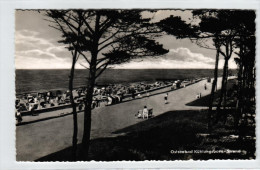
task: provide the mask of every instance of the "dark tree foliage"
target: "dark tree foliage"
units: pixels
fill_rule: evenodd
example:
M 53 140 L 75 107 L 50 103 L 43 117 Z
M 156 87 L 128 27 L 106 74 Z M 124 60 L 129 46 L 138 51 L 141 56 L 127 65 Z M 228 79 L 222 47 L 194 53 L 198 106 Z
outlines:
M 252 106 L 255 106 L 255 57 L 256 53 L 255 52 L 256 48 L 255 25 L 255 17 L 256 19 L 255 11 L 243 11 L 243 16 L 240 17 L 240 25 L 238 25 L 237 29 L 239 36 L 235 40 L 236 48 L 240 50 L 236 53 L 238 57 L 235 60 L 238 66 L 238 77 L 237 100 L 237 112 L 235 122 L 237 128 L 239 124 L 239 120 L 241 120 L 243 114 L 245 114 Z
M 254 11 L 246 10 L 194 10 L 193 13 L 194 16 L 200 19 L 199 29 L 203 38 L 202 40 L 206 37 L 213 38 L 214 45 L 217 51 L 216 59 L 215 72 L 217 74 L 217 65 L 219 53 L 224 57 L 225 61 L 223 69 L 222 84 L 221 92 L 220 97 L 217 108 L 218 112 L 216 121 L 218 121 L 221 112 L 220 109 L 221 105 L 225 110 L 227 93 L 226 86 L 227 88 L 228 66 L 228 62 L 232 55 L 235 51 L 237 47 L 236 43 L 236 39 L 240 39 L 242 35 L 241 33 L 241 29 L 244 29 L 244 35 L 251 37 L 254 32 L 254 24 L 255 16 Z M 213 82 L 211 97 L 209 112 L 211 112 L 213 99 L 214 99 L 214 92 L 213 88 L 216 83 Z M 217 77 L 215 73 L 215 80 L 217 80 Z M 224 98 L 224 104 L 222 102 Z
M 176 36 L 176 38 L 181 39 L 181 38 L 196 37 L 198 36 L 198 28 L 189 24 L 182 20 L 181 21 L 181 17 L 177 16 L 170 15 L 172 16 L 169 17 L 164 19 L 157 23 L 158 26 L 164 31 L 168 34 Z
M 158 25 L 163 28 L 161 29 L 163 30 L 169 34 L 172 35 L 176 36 L 178 38 L 188 38 L 193 42 L 194 42 L 201 47 L 206 48 L 212 48 L 217 51 L 216 52 L 216 58 L 214 76 L 214 80 L 212 86 L 211 96 L 209 102 L 208 126 L 208 127 L 211 132 L 211 119 L 212 105 L 214 97 L 214 94 L 217 82 L 218 72 L 218 63 L 219 59 L 220 47 L 219 35 L 222 29 L 222 28 L 218 27 L 219 23 L 219 19 L 215 17 L 215 13 L 214 15 L 215 10 L 194 10 L 192 11 L 193 15 L 193 18 L 199 20 L 198 24 L 194 25 L 187 23 L 177 16 L 171 16 L 159 22 Z M 213 41 L 212 47 L 209 47 L 209 40 Z
M 216 50 L 216 58 L 214 76 L 214 80 L 212 84 L 211 96 L 209 101 L 209 105 L 208 124 L 209 130 L 211 130 L 212 112 L 212 104 L 214 100 L 214 95 L 217 82 L 218 74 L 218 67 L 219 57 L 220 53 L 225 59 L 225 63 L 223 68 L 222 83 L 222 87 L 217 109 L 219 114 L 222 105 L 225 110 L 226 102 L 227 85 L 228 69 L 228 62 L 234 52 L 239 48 L 240 48 L 239 56 L 236 60 L 241 66 L 245 70 L 250 70 L 251 73 L 253 72 L 255 57 L 254 50 L 255 42 L 254 42 L 255 26 L 255 12 L 251 10 L 229 10 L 201 9 L 199 10 L 192 10 L 193 18 L 196 24 L 192 24 L 182 21 L 180 17 L 175 17 L 171 16 L 161 21 L 158 25 L 166 32 L 171 35 L 177 36 L 177 38 L 190 38 L 191 41 L 194 42 L 201 47 L 209 49 Z M 248 74 L 251 78 L 253 81 L 253 74 Z M 248 49 L 248 50 L 242 50 L 242 46 Z M 246 43 L 246 38 L 249 42 L 251 39 L 251 43 Z M 217 115 L 217 121 L 219 118 L 220 114 Z M 247 58 L 245 52 L 246 51 L 248 52 Z M 243 60 L 244 66 L 242 66 L 242 60 Z M 246 73 L 244 71 L 245 75 L 242 77 L 246 77 Z M 240 79 L 241 75 L 240 77 L 238 73 L 238 79 Z M 248 48 L 246 47 L 248 44 Z M 248 68 L 250 65 L 250 69 Z

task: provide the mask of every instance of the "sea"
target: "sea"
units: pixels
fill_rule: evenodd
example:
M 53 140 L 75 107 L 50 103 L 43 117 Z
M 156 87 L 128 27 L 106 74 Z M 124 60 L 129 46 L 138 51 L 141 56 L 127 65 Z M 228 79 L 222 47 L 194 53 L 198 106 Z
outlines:
M 213 69 L 106 69 L 96 81 L 96 85 L 104 85 L 120 83 L 126 83 L 147 81 L 152 82 L 152 81 L 175 80 L 179 79 L 181 80 L 186 79 L 190 79 L 206 77 L 213 77 L 214 71 Z M 34 69 L 30 70 L 20 69 L 16 69 L 16 94 L 30 93 L 35 92 L 40 92 L 52 90 L 68 90 L 69 77 L 70 69 L 64 69 L 36 70 Z M 84 69 L 75 69 L 74 88 L 86 86 L 88 74 L 88 71 Z M 222 70 L 219 70 L 219 75 L 222 75 Z

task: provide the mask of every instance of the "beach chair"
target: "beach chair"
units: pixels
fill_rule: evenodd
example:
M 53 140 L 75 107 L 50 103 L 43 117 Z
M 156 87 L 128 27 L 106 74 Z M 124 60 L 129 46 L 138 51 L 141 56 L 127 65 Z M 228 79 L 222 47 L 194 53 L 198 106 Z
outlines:
M 201 97 L 201 93 L 198 93 L 196 96 L 197 99 L 200 99 Z
M 107 97 L 107 105 L 111 105 L 113 100 L 111 97 Z
M 143 110 L 138 110 L 137 114 L 135 114 L 135 117 L 138 118 L 142 118 Z
M 149 109 L 148 110 L 148 117 L 153 117 L 153 108 Z

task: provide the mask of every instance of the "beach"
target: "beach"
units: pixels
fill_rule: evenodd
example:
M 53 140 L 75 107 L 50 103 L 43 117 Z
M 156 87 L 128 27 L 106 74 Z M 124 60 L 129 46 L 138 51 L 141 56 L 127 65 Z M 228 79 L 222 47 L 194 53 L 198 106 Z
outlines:
M 206 79 L 199 82 L 178 90 L 170 91 L 171 88 L 161 89 L 161 93 L 142 98 L 109 106 L 97 108 L 92 111 L 92 121 L 91 138 L 92 140 L 101 138 L 121 136 L 126 135 L 123 133 L 113 133 L 122 129 L 144 121 L 148 122 L 154 118 L 146 120 L 140 119 L 136 119 L 134 115 L 146 105 L 149 108 L 153 108 L 153 115 L 156 117 L 170 111 L 198 110 L 207 109 L 206 107 L 188 106 L 186 104 L 196 100 L 196 96 L 199 92 L 203 96 L 210 94 L 211 83 L 207 83 Z M 33 161 L 45 156 L 59 151 L 71 146 L 71 140 L 73 129 L 72 115 L 66 115 L 68 116 L 63 116 L 53 119 L 26 124 L 21 126 L 17 126 L 16 133 L 17 161 Z M 83 113 L 79 111 L 78 116 L 78 127 L 79 125 L 78 141 L 81 141 L 83 130 Z M 64 111 L 60 110 L 43 114 L 41 115 L 47 114 L 60 116 L 58 115 L 62 112 L 70 112 L 70 108 Z M 168 90 L 168 104 L 164 104 L 164 95 Z M 220 88 L 221 84 L 220 78 L 219 78 L 217 87 Z M 25 116 L 23 121 L 34 121 L 32 120 L 27 120 Z M 207 90 L 204 89 L 205 82 L 207 85 Z

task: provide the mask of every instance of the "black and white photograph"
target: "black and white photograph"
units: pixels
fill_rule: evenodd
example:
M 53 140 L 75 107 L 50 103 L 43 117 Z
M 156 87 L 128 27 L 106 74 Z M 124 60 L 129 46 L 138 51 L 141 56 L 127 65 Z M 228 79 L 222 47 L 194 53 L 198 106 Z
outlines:
M 16 161 L 115 161 L 178 160 L 241 159 L 246 160 L 255 159 L 256 146 L 255 124 L 256 106 L 255 84 L 256 70 L 255 66 L 256 30 L 255 22 L 256 14 L 254 10 L 210 9 L 181 10 L 177 9 L 102 9 L 22 10 L 16 9 L 15 14 L 15 80 L 16 94 L 14 115 L 16 119 Z
M 15 108 L 13 114 L 16 124 L 15 137 L 16 161 L 34 161 L 38 162 L 55 161 L 140 161 L 155 160 L 159 161 L 192 160 L 255 160 L 256 154 L 256 96 L 255 92 L 256 80 L 255 58 L 256 54 L 256 11 L 239 9 L 59 9 L 15 9 Z
M 130 0 L 33 0 L 0 0 L 0 152 L 0 170 L 53 169 L 75 170 L 88 169 L 260 169 L 259 116 L 259 60 L 260 0 L 209 0 L 205 1 L 195 0 Z

